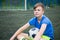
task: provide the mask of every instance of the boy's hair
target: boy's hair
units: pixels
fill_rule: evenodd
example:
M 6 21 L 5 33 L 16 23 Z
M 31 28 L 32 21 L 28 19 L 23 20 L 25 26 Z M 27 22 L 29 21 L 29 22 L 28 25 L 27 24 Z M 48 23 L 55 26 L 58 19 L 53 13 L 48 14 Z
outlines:
M 34 7 L 33 9 L 35 10 L 38 6 L 42 7 L 43 11 L 44 9 L 44 5 L 41 3 L 37 3 Z

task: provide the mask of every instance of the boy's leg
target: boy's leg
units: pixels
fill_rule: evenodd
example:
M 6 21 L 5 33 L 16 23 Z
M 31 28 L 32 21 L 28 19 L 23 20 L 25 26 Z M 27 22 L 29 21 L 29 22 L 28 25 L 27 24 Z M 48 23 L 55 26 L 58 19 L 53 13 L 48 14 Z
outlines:
M 17 37 L 18 40 L 19 40 L 23 37 L 25 37 L 25 38 L 33 40 L 33 38 L 29 37 L 28 34 L 24 33 L 20 33 Z M 41 40 L 50 40 L 50 37 L 43 35 L 42 34 Z
M 18 40 L 19 40 L 22 38 L 20 37 L 24 37 L 28 39 L 28 34 L 24 33 L 20 33 L 17 37 Z
M 50 37 L 43 35 L 42 35 L 40 40 L 50 40 Z M 34 38 L 30 37 L 31 40 L 34 40 L 32 39 Z

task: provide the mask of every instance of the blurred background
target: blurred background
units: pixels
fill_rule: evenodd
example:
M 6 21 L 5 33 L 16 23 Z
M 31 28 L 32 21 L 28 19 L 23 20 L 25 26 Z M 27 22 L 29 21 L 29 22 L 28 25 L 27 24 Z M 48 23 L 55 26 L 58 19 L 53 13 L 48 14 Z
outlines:
M 60 0 L 0 0 L 0 40 L 9 40 L 11 36 L 15 33 L 15 31 L 29 21 L 29 18 L 30 20 L 33 16 L 34 18 L 33 9 L 34 5 L 39 2 L 43 3 L 45 7 L 45 14 L 52 22 L 54 29 L 54 40 L 60 40 L 60 30 L 59 32 L 60 26 L 60 19 L 59 21 L 60 17 Z M 28 28 L 28 29 L 24 31 L 24 32 L 28 33 L 26 32 L 32 27 Z

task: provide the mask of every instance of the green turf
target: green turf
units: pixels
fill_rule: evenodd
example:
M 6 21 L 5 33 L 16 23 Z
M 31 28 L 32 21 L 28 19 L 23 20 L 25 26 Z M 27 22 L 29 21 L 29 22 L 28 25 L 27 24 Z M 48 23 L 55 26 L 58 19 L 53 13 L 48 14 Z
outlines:
M 17 29 L 26 23 L 27 23 L 30 18 L 34 17 L 33 12 L 32 10 L 27 10 L 29 11 L 0 11 L 0 40 L 9 40 L 9 39 L 14 33 Z M 60 40 L 60 30 L 59 32 L 60 26 L 60 19 L 59 21 L 60 17 L 60 7 L 54 7 L 56 8 L 52 8 L 46 9 L 45 14 L 45 15 L 49 17 L 53 24 L 54 28 L 54 39 L 56 40 Z M 26 32 L 30 29 L 26 29 L 28 30 L 24 32 Z

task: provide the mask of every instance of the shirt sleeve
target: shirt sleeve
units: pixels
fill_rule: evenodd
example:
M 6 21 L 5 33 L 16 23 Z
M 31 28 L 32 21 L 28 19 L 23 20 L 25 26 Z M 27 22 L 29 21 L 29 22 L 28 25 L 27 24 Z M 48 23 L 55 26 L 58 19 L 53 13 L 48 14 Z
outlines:
M 42 21 L 42 24 L 49 24 L 49 20 L 50 19 L 46 18 Z
M 30 25 L 34 25 L 35 23 L 35 18 L 31 18 L 28 22 Z

